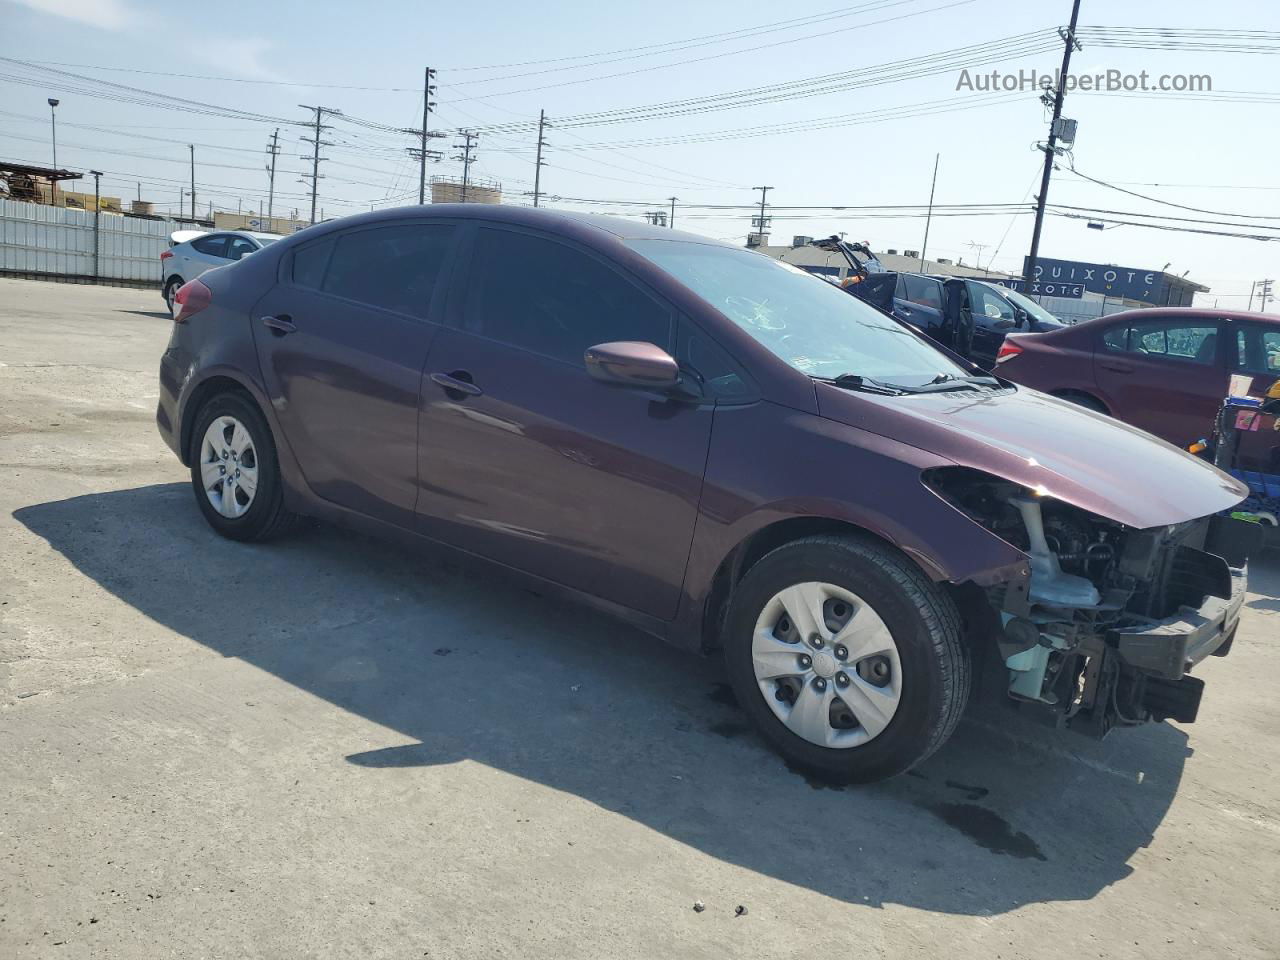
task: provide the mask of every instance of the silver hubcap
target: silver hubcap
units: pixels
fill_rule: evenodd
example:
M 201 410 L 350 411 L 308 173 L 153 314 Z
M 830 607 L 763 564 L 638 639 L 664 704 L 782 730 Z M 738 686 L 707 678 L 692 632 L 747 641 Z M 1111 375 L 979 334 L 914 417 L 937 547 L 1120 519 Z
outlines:
M 243 515 L 252 505 L 259 479 L 257 454 L 253 439 L 245 427 L 233 416 L 220 416 L 210 424 L 202 440 L 199 464 L 202 487 L 212 506 L 224 517 L 235 518 Z
M 752 643 L 753 666 L 760 692 L 775 715 L 795 734 L 812 743 L 829 748 L 853 748 L 876 738 L 894 718 L 901 696 L 901 668 L 897 646 L 882 619 L 863 599 L 843 588 L 827 583 L 805 582 L 781 590 L 764 607 L 756 623 Z

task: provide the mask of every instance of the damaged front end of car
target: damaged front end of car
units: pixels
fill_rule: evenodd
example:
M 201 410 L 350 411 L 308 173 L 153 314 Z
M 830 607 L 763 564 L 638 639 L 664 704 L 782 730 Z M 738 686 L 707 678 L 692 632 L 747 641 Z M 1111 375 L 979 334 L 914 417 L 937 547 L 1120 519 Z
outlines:
M 965 616 L 978 653 L 998 659 L 1007 675 L 1008 697 L 1039 709 L 1054 723 L 1101 738 L 1114 728 L 1167 719 L 1188 722 L 1196 720 L 1204 685 L 1190 670 L 1210 655 L 1224 656 L 1231 648 L 1244 599 L 1247 557 L 1255 542 L 1257 526 L 1220 516 L 1207 516 L 1148 529 L 1136 529 L 1055 498 L 1049 490 L 1030 488 L 969 467 L 942 467 L 925 473 L 926 486 L 983 528 L 1026 554 L 1029 563 L 1019 578 L 979 589 L 970 584 Z

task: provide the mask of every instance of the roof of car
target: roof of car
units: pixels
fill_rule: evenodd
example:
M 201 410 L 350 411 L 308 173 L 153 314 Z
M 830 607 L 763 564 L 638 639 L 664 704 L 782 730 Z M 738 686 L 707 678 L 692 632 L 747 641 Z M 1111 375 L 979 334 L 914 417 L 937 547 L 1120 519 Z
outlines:
M 566 232 L 583 227 L 594 228 L 625 240 L 644 238 L 687 241 L 724 246 L 733 246 L 701 235 L 608 215 L 503 204 L 477 204 L 435 204 L 402 206 L 326 221 L 323 226 L 334 227 L 401 219 L 415 214 L 430 218 L 439 217 L 477 219 L 540 227 L 553 232 Z M 321 223 L 299 233 L 308 234 Z
M 1280 315 L 1238 310 L 1219 310 L 1204 308 L 1178 307 L 1162 307 L 1156 306 L 1129 310 L 1090 319 L 1075 325 L 1078 327 L 1083 324 L 1098 324 L 1120 320 L 1155 319 L 1156 316 L 1172 316 L 1192 320 L 1200 319 L 1209 320 L 1219 319 L 1263 321 L 1273 323 L 1280 323 Z

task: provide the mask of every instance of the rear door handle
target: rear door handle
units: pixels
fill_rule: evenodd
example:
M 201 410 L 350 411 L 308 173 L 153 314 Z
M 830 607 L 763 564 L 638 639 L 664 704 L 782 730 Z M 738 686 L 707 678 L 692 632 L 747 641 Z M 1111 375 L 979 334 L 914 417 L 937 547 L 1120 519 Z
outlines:
M 296 331 L 298 327 L 286 316 L 265 316 L 260 319 L 263 325 L 271 329 L 273 334 L 277 336 L 282 336 Z
M 464 372 L 456 371 L 453 375 L 439 372 L 430 374 L 430 379 L 439 386 L 449 395 L 457 399 L 467 396 L 479 396 L 484 392 L 474 384 Z M 463 375 L 468 377 L 467 379 L 462 379 Z

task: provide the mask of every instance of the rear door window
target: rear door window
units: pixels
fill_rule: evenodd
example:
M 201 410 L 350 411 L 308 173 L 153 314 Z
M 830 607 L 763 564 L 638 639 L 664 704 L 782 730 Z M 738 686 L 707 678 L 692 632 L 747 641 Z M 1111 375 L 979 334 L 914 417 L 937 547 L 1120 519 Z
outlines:
M 202 254 L 225 259 L 227 255 L 227 249 L 228 235 L 210 235 L 192 240 L 191 245 L 193 249 Z
M 377 307 L 422 318 L 427 316 L 435 287 L 451 247 L 455 228 L 449 224 L 410 223 L 355 230 L 338 236 L 325 270 L 320 289 L 325 293 Z
M 1218 325 L 1212 322 L 1198 321 L 1179 321 L 1166 319 L 1137 322 L 1124 327 L 1115 327 L 1104 333 L 1103 340 L 1108 349 L 1128 352 L 1155 359 L 1171 359 L 1208 365 L 1214 364 L 1217 356 Z
M 478 335 L 579 366 L 588 347 L 601 343 L 621 341 L 649 342 L 672 351 L 672 311 L 608 265 L 586 253 L 549 238 L 483 226 L 477 232 L 463 317 L 463 328 Z
M 912 275 L 905 275 L 905 282 L 906 299 L 913 303 L 941 310 L 943 302 L 940 282 L 927 277 Z

